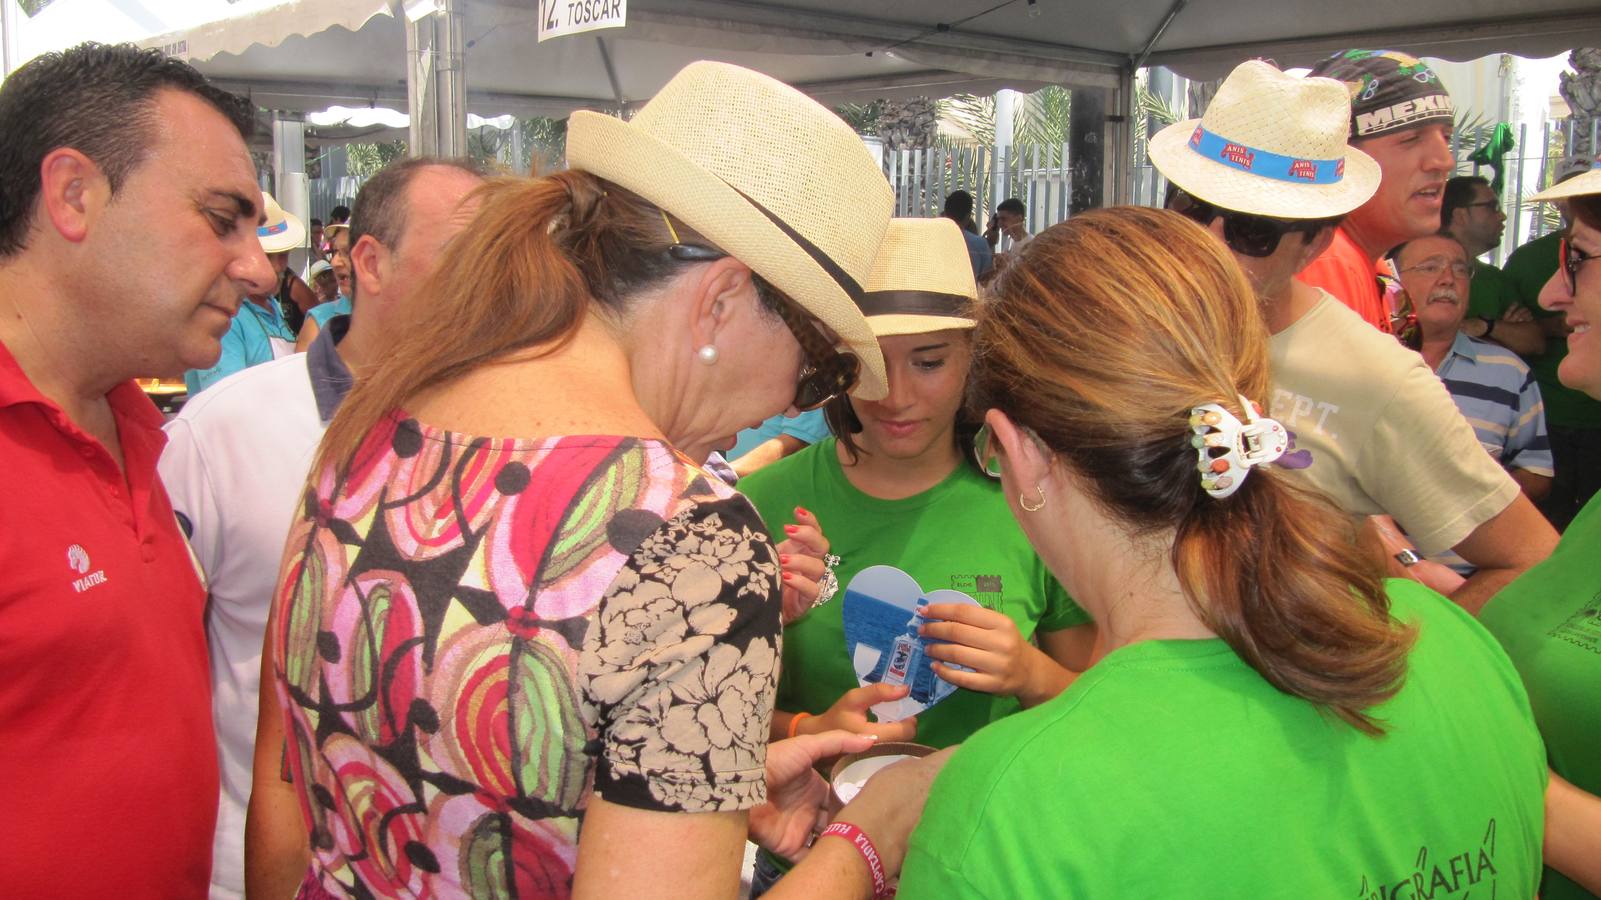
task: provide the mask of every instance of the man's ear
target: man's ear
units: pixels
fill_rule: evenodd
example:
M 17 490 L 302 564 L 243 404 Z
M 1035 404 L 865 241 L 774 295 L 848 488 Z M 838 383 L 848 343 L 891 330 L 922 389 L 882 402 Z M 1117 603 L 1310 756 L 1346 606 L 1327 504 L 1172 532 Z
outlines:
M 355 277 L 356 291 L 365 295 L 379 296 L 386 285 L 385 275 L 388 268 L 389 250 L 370 234 L 364 234 L 349 251 L 352 267 Z
M 1298 272 L 1309 265 L 1326 251 L 1332 243 L 1337 229 L 1336 227 L 1328 227 L 1319 230 L 1316 234 L 1307 239 L 1303 248 L 1297 269 Z
M 47 223 L 65 240 L 78 244 L 86 238 L 90 227 L 110 198 L 110 184 L 97 164 L 76 149 L 65 147 L 51 151 L 41 162 L 40 169 L 41 182 L 38 208 L 41 214 L 40 225 Z

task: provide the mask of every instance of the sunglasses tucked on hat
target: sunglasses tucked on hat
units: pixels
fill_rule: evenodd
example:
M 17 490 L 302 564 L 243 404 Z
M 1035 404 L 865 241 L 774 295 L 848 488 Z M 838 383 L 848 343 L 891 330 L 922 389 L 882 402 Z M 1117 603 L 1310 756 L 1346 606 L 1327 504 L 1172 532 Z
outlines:
M 1532 197 L 1533 201 L 1548 201 L 1583 195 L 1601 194 L 1601 157 L 1589 161 L 1589 168 L 1581 168 L 1571 160 L 1565 163 L 1557 178 L 1557 183 Z M 1582 158 L 1579 163 L 1585 162 Z
M 865 280 L 893 210 L 894 194 L 859 137 L 843 121 L 794 88 L 739 66 L 701 61 L 685 67 L 629 121 L 594 112 L 576 111 L 569 120 L 567 151 L 569 165 L 628 188 L 691 226 L 719 249 L 735 257 L 830 328 L 863 363 L 855 393 L 865 399 L 881 399 L 888 391 L 881 350 L 859 307 Z
M 1437 121 L 1453 122 L 1455 105 L 1434 71 L 1415 57 L 1397 51 L 1352 49 L 1336 53 L 1315 65 L 1307 76 L 1332 78 L 1345 83 L 1350 95 L 1351 105 L 1350 138 L 1355 140 Z
M 977 322 L 970 316 L 977 301 L 977 290 L 960 227 L 948 218 L 892 218 L 867 281 L 861 307 L 875 336 L 881 337 L 973 328 Z
M 264 253 L 274 253 L 285 252 L 305 246 L 307 235 L 307 230 L 299 218 L 283 210 L 270 193 L 262 192 L 263 210 L 266 221 L 258 227 L 257 232 Z
M 1373 158 L 1347 145 L 1348 93 L 1339 82 L 1324 78 L 1296 78 L 1263 61 L 1249 61 L 1238 66 L 1221 85 L 1203 116 L 1167 127 L 1151 139 L 1148 153 L 1153 164 L 1169 181 L 1191 195 L 1228 210 L 1283 219 L 1322 219 L 1343 215 L 1361 206 L 1377 190 L 1382 172 Z

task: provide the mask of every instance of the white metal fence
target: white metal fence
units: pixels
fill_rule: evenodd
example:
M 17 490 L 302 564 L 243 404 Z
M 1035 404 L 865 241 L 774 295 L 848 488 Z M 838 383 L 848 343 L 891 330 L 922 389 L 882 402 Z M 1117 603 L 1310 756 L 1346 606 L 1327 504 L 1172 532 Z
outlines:
M 885 173 L 896 193 L 896 216 L 938 216 L 948 193 L 961 189 L 974 195 L 976 220 L 981 227 L 999 201 L 1015 196 L 1026 204 L 1029 232 L 1035 233 L 1068 217 L 1074 172 L 1066 144 L 1058 146 L 965 147 L 885 151 L 882 159 Z M 1557 227 L 1554 211 L 1545 205 L 1529 202 L 1528 197 L 1550 183 L 1562 161 L 1572 155 L 1575 142 L 1601 153 L 1601 120 L 1591 123 L 1588 134 L 1575 134 L 1572 122 L 1565 120 L 1534 128 L 1523 124 L 1514 135 L 1515 147 L 1505 156 L 1502 207 L 1508 217 L 1501 246 L 1491 253 L 1491 262 L 1498 264 L 1518 246 Z M 1165 197 L 1166 181 L 1141 152 L 1133 167 L 1133 203 L 1147 206 L 1159 206 Z M 1491 178 L 1491 169 L 1468 161 L 1468 155 L 1491 138 L 1493 127 L 1460 131 L 1453 137 L 1453 150 L 1458 162 L 1456 174 L 1478 174 Z

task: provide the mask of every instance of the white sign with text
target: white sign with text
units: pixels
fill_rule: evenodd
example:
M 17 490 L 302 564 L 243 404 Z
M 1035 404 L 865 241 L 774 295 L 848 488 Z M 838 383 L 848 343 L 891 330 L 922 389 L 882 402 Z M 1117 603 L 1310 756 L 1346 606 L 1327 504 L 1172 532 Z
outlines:
M 538 34 L 539 43 L 551 38 L 608 28 L 626 27 L 627 0 L 540 0 L 540 16 Z

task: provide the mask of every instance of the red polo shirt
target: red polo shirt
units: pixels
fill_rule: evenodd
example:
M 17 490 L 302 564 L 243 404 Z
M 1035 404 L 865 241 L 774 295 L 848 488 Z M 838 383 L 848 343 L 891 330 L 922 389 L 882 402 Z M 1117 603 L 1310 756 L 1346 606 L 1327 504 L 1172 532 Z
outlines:
M 132 381 L 108 393 L 125 459 L 126 475 L 105 448 L 34 387 L 8 350 L 0 343 L 0 627 L 0 891 L 6 897 L 200 898 L 207 894 L 218 783 L 203 616 L 206 597 L 155 469 L 164 440 L 161 415 Z

